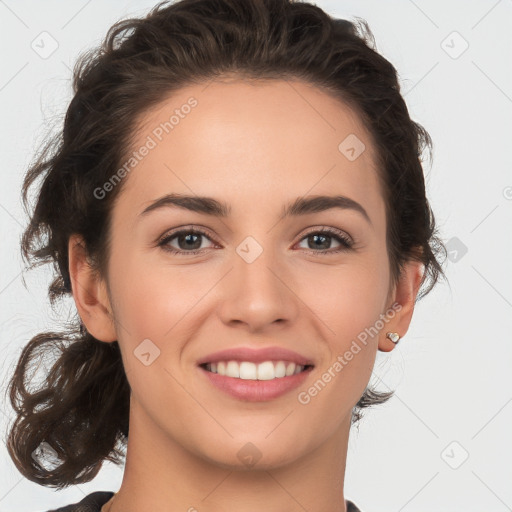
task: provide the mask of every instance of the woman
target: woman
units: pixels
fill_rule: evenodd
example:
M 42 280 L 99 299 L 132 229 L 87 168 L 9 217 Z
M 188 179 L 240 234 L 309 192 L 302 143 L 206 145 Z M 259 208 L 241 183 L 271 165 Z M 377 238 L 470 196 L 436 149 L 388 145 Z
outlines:
M 24 256 L 36 262 L 54 262 L 57 275 L 49 290 L 52 301 L 71 293 L 79 315 L 68 331 L 43 333 L 32 339 L 23 351 L 10 384 L 10 399 L 18 416 L 8 438 L 8 451 L 20 472 L 34 482 L 59 488 L 92 480 L 105 460 L 121 463 L 126 448 L 124 478 L 118 493 L 99 491 L 59 511 L 117 512 L 186 510 L 357 511 L 357 506 L 344 496 L 343 484 L 350 427 L 361 419 L 363 408 L 385 402 L 393 393 L 378 393 L 368 386 L 377 351 L 390 352 L 408 330 L 416 300 L 430 291 L 443 272 L 438 256 L 443 250 L 425 192 L 421 154 L 431 143 L 427 131 L 411 120 L 400 92 L 395 68 L 374 50 L 368 25 L 333 19 L 313 4 L 278 0 L 182 0 L 170 5 L 160 4 L 145 18 L 122 21 L 111 28 L 102 48 L 83 57 L 75 69 L 74 94 L 60 138 L 52 142 L 25 178 L 24 196 L 39 177 L 42 181 L 22 244 Z M 51 347 L 60 354 L 43 383 L 34 389 L 25 386 L 27 376 Z

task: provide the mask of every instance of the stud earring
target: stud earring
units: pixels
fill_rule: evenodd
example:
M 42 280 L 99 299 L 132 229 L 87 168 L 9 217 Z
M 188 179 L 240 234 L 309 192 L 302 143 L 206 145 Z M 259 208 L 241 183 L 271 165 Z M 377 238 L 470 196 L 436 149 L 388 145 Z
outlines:
M 390 339 L 393 343 L 397 344 L 399 342 L 400 338 L 399 334 L 395 332 L 387 332 L 386 335 L 386 337 Z

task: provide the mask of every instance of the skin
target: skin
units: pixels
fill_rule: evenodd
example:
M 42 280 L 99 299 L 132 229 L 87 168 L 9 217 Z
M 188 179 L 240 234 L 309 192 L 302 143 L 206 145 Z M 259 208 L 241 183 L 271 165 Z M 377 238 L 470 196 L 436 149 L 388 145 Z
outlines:
M 131 390 L 130 430 L 123 482 L 114 502 L 105 504 L 101 512 L 170 511 L 277 511 L 345 512 L 343 488 L 351 412 L 369 382 L 377 351 L 390 351 L 396 346 L 384 336 L 389 330 L 404 336 L 410 323 L 424 266 L 409 261 L 397 286 L 391 286 L 386 241 L 385 205 L 376 172 L 370 136 L 356 114 L 322 90 L 300 81 L 251 82 L 238 78 L 185 87 L 143 115 L 132 147 L 139 148 L 153 129 L 193 95 L 199 103 L 124 179 L 123 188 L 112 211 L 112 243 L 107 278 L 91 272 L 80 236 L 70 237 L 69 253 L 73 295 L 80 315 L 89 332 L 104 343 L 118 340 Z M 245 402 L 224 394 L 208 382 L 197 367 L 197 359 L 218 350 L 236 346 L 263 347 L 278 345 L 312 358 L 316 365 L 303 386 L 267 402 Z M 373 325 L 396 302 L 403 308 L 355 355 L 307 405 L 298 402 L 297 393 L 308 389 L 349 348 L 359 333 Z M 231 205 L 231 213 L 226 219 L 167 206 L 140 218 L 139 213 L 158 197 L 170 192 L 213 197 Z M 368 214 L 371 224 L 357 211 L 339 208 L 278 220 L 283 206 L 299 197 L 312 195 L 344 195 L 360 203 Z M 159 237 L 183 225 L 205 228 L 211 237 L 201 237 L 199 255 L 173 255 L 157 245 Z M 333 253 L 341 244 L 334 238 L 324 240 L 318 249 L 307 235 L 326 226 L 339 229 L 354 241 L 353 249 Z M 349 161 L 337 147 L 351 133 L 365 143 L 366 149 L 355 161 Z M 146 367 L 133 353 L 143 339 L 150 339 L 160 350 L 160 356 Z M 250 264 L 235 251 L 248 235 L 254 238 L 264 251 Z M 250 441 L 261 457 L 251 468 L 236 454 Z M 187 252 L 189 246 L 175 239 L 167 244 Z

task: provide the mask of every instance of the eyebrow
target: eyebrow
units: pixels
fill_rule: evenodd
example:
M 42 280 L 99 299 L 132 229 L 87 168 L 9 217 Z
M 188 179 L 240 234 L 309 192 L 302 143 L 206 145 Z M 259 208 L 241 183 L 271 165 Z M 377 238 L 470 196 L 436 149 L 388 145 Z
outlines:
M 367 222 L 371 225 L 372 223 L 368 214 L 361 204 L 350 198 L 340 195 L 332 196 L 318 195 L 298 198 L 284 207 L 280 219 L 281 220 L 287 217 L 298 216 L 325 211 L 330 209 L 337 208 L 356 211 L 364 217 Z M 138 215 L 144 217 L 149 213 L 158 209 L 166 207 L 175 207 L 198 213 L 225 218 L 229 216 L 232 208 L 227 204 L 211 197 L 197 196 L 192 196 L 180 194 L 167 194 L 154 201 Z

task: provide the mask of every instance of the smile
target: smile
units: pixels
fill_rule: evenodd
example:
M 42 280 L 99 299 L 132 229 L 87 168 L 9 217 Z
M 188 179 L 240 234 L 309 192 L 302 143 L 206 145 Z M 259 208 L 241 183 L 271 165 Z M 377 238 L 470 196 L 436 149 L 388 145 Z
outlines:
M 300 373 L 306 369 L 309 365 L 299 365 L 293 362 L 281 361 L 265 361 L 258 364 L 248 361 L 237 361 L 231 360 L 229 361 L 219 361 L 216 363 L 206 363 L 204 366 L 206 370 L 224 376 L 246 380 L 272 380 L 278 378 L 282 378 Z
M 215 363 L 206 363 L 199 365 L 200 372 L 207 378 L 208 382 L 223 392 L 237 399 L 247 401 L 266 401 L 274 399 L 300 386 L 308 376 L 313 368 L 313 365 L 299 365 L 293 362 L 279 361 L 264 361 L 258 364 L 247 361 L 219 361 Z

